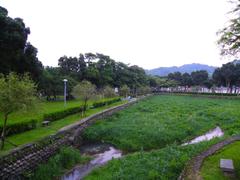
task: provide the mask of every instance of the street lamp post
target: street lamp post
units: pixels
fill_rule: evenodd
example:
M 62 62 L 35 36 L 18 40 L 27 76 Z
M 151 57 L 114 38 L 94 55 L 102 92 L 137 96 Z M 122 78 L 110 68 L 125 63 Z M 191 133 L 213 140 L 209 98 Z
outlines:
M 63 80 L 64 82 L 64 107 L 66 107 L 66 103 L 67 89 L 67 81 L 69 80 L 65 79 Z

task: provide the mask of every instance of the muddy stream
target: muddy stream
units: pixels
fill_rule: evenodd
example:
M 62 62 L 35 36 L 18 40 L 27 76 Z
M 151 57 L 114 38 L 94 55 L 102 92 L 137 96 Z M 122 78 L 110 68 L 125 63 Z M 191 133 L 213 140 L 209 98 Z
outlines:
M 92 157 L 92 160 L 88 163 L 84 165 L 77 166 L 68 173 L 67 173 L 60 179 L 63 180 L 79 180 L 81 179 L 90 173 L 94 168 L 104 165 L 109 161 L 113 159 L 120 158 L 122 155 L 122 151 L 119 150 L 110 145 L 97 143 L 99 144 L 86 145 L 81 147 L 80 150 L 82 155 L 88 155 Z

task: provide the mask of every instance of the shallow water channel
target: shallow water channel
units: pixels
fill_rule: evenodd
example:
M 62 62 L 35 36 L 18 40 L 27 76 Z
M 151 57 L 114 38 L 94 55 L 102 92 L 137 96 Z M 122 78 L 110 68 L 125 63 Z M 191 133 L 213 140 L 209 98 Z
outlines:
M 205 134 L 197 137 L 190 141 L 186 143 L 182 144 L 184 146 L 189 144 L 193 144 L 198 143 L 204 141 L 208 141 L 216 137 L 220 137 L 224 135 L 224 133 L 220 127 L 218 125 L 215 129 L 211 130 Z
M 110 145 L 106 144 L 98 143 L 97 144 L 93 144 L 83 145 L 80 149 L 82 155 L 87 155 L 92 157 L 92 159 L 89 163 L 82 165 L 77 166 L 63 176 L 62 175 L 61 180 L 79 180 L 81 179 L 90 173 L 94 168 L 105 165 L 107 162 L 115 158 L 119 158 L 123 156 L 123 152 L 119 150 Z M 216 128 L 211 130 L 203 135 L 197 137 L 186 143 L 182 144 L 182 146 L 186 146 L 185 145 L 198 143 L 203 141 L 207 141 L 212 139 L 216 137 L 220 137 L 224 135 L 224 133 L 221 128 L 217 126 Z
M 88 155 L 92 157 L 92 160 L 88 163 L 84 165 L 81 165 L 76 167 L 71 171 L 65 174 L 61 179 L 62 180 L 79 180 L 86 176 L 88 174 L 95 168 L 101 166 L 105 164 L 109 161 L 115 158 L 119 158 L 122 156 L 122 152 L 112 146 L 106 144 L 102 144 L 98 143 L 100 144 L 85 145 L 80 148 L 81 154 L 86 155 Z

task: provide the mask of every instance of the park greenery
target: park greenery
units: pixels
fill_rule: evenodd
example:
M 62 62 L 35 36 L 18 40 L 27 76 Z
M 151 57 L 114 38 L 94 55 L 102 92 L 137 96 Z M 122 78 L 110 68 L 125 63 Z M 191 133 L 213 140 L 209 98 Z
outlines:
M 0 107 L 1 153 L 20 145 L 39 140 L 44 137 L 54 134 L 60 129 L 77 121 L 84 117 L 88 116 L 113 106 L 125 103 L 125 101 L 121 101 L 121 97 L 145 95 L 161 88 L 183 87 L 185 92 L 191 87 L 197 89 L 203 87 L 208 88 L 213 94 L 216 87 L 228 87 L 228 93 L 239 94 L 240 80 L 240 61 L 236 60 L 222 65 L 211 74 L 203 70 L 186 73 L 174 72 L 165 77 L 147 75 L 144 69 L 136 65 L 129 65 L 113 59 L 107 55 L 99 53 L 79 53 L 79 57 L 65 56 L 59 57 L 57 67 L 44 67 L 37 56 L 37 48 L 27 41 L 31 29 L 26 27 L 22 18 L 9 18 L 7 9 L 0 7 Z M 93 171 L 86 179 L 113 179 L 164 179 L 176 179 L 191 158 L 217 142 L 230 136 L 240 134 L 240 102 L 236 99 L 216 99 L 171 95 L 162 95 L 149 97 L 124 110 L 104 119 L 87 128 L 83 135 L 84 140 L 91 142 L 103 142 L 111 144 L 122 150 L 128 155 L 120 159 L 113 160 L 108 164 Z M 40 165 L 31 178 L 36 179 L 56 179 L 67 169 L 78 163 L 85 163 L 89 158 L 81 157 L 78 151 L 68 148 L 63 148 L 58 155 L 51 158 L 47 164 Z M 239 19 L 240 1 L 236 0 L 236 7 L 232 12 L 234 16 L 229 25 L 219 32 L 220 38 L 218 42 L 221 48 L 221 54 L 238 56 L 240 43 L 240 23 Z M 221 179 L 222 175 L 217 166 L 220 157 L 232 158 L 238 162 L 239 142 L 226 147 L 205 161 L 201 173 L 205 179 Z M 192 145 L 182 146 L 182 144 L 208 131 L 219 125 L 224 132 L 224 137 Z M 67 79 L 67 107 L 63 106 L 62 98 L 63 90 L 63 79 Z M 43 127 L 42 122 L 46 120 L 50 122 L 49 126 Z M 237 176 L 240 176 L 239 163 L 236 163 Z M 38 105 L 37 111 L 33 108 Z
M 42 126 L 41 121 L 37 123 L 36 127 L 20 133 L 16 133 L 6 137 L 7 141 L 5 144 L 4 150 L 0 152 L 0 156 L 5 154 L 10 150 L 16 147 L 16 146 L 20 146 L 25 144 L 34 142 L 46 137 L 52 135 L 56 133 L 62 128 L 66 126 L 74 123 L 82 119 L 81 112 L 80 112 L 65 117 L 56 121 L 52 121 L 49 125 L 50 126 Z M 86 113 L 86 117 L 94 114 L 104 110 L 111 107 L 123 104 L 126 101 L 118 101 L 108 105 L 100 106 L 96 108 L 87 109 Z M 47 102 L 47 103 L 43 105 L 42 112 L 44 112 L 46 108 L 48 111 L 52 111 L 55 109 L 55 112 L 57 112 L 55 108 L 60 107 L 60 108 L 63 107 L 63 103 L 55 102 Z M 77 101 L 72 101 L 74 102 L 69 102 L 69 105 L 79 107 L 79 105 L 83 102 Z M 31 115 L 36 113 L 36 112 L 27 112 L 26 115 L 30 115 L 29 116 L 30 119 Z M 23 122 L 25 122 L 24 117 L 23 115 L 18 121 Z M 19 113 L 13 114 L 14 116 L 15 117 L 22 114 L 18 112 Z M 44 114 L 42 114 L 38 112 L 37 113 L 36 115 L 40 117 Z
M 219 167 L 219 163 L 220 159 L 232 159 L 234 164 L 234 168 L 236 169 L 236 175 L 235 180 L 239 179 L 240 175 L 240 158 L 239 153 L 240 147 L 240 143 L 239 141 L 225 147 L 212 156 L 209 157 L 205 160 L 201 170 L 201 174 L 204 179 L 210 179 L 227 180 L 228 178 L 224 176 L 223 172 L 221 171 Z
M 138 103 L 102 121 L 97 122 L 92 126 L 88 127 L 84 133 L 84 138 L 89 141 L 99 141 L 112 144 L 118 148 L 130 154 L 119 160 L 115 160 L 111 162 L 106 166 L 93 171 L 87 179 L 97 179 L 100 175 L 104 179 L 131 179 L 134 177 L 140 177 L 143 179 L 177 179 L 177 178 L 189 159 L 218 141 L 220 139 L 215 139 L 211 141 L 194 145 L 180 146 L 184 143 L 197 136 L 201 135 L 219 125 L 224 132 L 226 137 L 236 135 L 240 133 L 240 111 L 239 113 L 240 104 L 239 100 L 200 98 L 186 96 L 164 95 L 159 96 L 153 96 Z
M 27 75 L 25 75 L 21 78 L 16 75 L 17 74 L 11 73 L 5 77 L 0 77 L 0 113 L 1 111 L 4 118 L 2 129 L 1 138 L 1 151 L 4 147 L 4 145 L 6 133 L 7 122 L 9 115 L 13 113 L 21 110 L 22 111 L 26 110 L 31 107 L 32 109 L 36 102 L 36 89 L 34 84 Z

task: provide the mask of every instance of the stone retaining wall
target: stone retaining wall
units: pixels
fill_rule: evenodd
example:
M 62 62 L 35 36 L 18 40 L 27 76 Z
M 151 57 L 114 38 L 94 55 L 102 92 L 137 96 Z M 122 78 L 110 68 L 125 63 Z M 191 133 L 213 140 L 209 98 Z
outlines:
M 210 147 L 208 150 L 204 151 L 192 159 L 184 169 L 180 176 L 179 176 L 178 180 L 202 180 L 202 178 L 200 174 L 201 168 L 202 165 L 205 158 L 212 155 L 225 146 L 230 144 L 236 141 L 240 141 L 240 136 L 235 136 L 233 137 L 232 137 L 216 144 Z
M 28 173 L 33 171 L 39 164 L 44 162 L 48 160 L 52 156 L 63 146 L 78 146 L 82 143 L 79 141 L 79 137 L 84 129 L 96 121 L 105 117 L 109 116 L 118 111 L 122 110 L 144 98 L 144 97 L 131 101 L 125 104 L 114 107 L 108 109 L 88 117 L 83 119 L 79 121 L 74 124 L 67 126 L 61 129 L 55 134 L 51 136 L 45 138 L 37 142 L 30 144 L 25 145 L 15 149 L 11 151 L 6 155 L 0 158 L 0 179 L 15 179 L 13 180 L 19 179 L 23 179 L 24 175 L 28 174 Z

